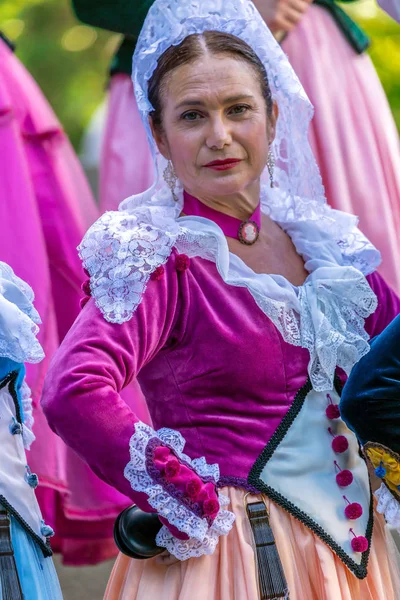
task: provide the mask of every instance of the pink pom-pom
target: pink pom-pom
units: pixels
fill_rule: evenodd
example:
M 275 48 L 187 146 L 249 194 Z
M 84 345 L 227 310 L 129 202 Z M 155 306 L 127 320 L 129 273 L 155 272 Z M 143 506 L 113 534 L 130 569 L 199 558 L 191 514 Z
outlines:
M 88 301 L 89 301 L 90 297 L 86 297 L 88 296 L 85 297 L 80 300 L 80 307 L 82 310 Z
M 203 510 L 205 515 L 211 517 L 211 518 L 215 518 L 220 508 L 219 502 L 215 499 L 209 499 L 203 502 Z
M 348 448 L 348 441 L 346 437 L 342 435 L 335 436 L 332 442 L 332 448 L 335 453 L 341 453 L 345 452 Z
M 170 449 L 164 446 L 159 446 L 155 448 L 154 453 L 154 459 L 157 460 L 166 460 L 171 453 Z
M 87 296 L 91 296 L 90 280 L 88 279 L 82 284 L 81 288 L 85 295 Z
M 161 265 L 155 269 L 151 275 L 151 279 L 155 281 L 156 281 L 160 280 L 163 276 L 165 271 L 163 266 Z
M 180 465 L 177 459 L 172 459 L 167 462 L 165 469 L 165 474 L 167 479 L 171 479 L 175 477 L 179 472 L 180 470 Z
M 351 471 L 347 469 L 340 471 L 336 476 L 336 480 L 337 484 L 341 487 L 346 487 L 350 485 L 353 481 L 353 475 Z
M 357 519 L 363 514 L 363 510 L 362 507 L 359 503 L 351 503 L 346 506 L 345 511 L 345 515 L 347 519 L 353 520 Z
M 351 541 L 351 545 L 354 552 L 360 552 L 360 553 L 364 552 L 368 549 L 369 545 L 368 540 L 363 536 L 357 536 L 359 537 L 354 537 Z
M 188 269 L 190 265 L 190 259 L 187 255 L 183 254 L 181 254 L 176 256 L 176 260 L 175 264 L 176 268 L 177 271 L 182 272 Z
M 328 419 L 332 420 L 336 419 L 340 417 L 340 413 L 339 406 L 336 404 L 329 404 L 326 409 L 326 415 Z
M 199 493 L 201 489 L 201 484 L 199 480 L 197 479 L 193 479 L 188 482 L 186 487 L 186 491 L 188 495 L 191 499 L 195 499 Z

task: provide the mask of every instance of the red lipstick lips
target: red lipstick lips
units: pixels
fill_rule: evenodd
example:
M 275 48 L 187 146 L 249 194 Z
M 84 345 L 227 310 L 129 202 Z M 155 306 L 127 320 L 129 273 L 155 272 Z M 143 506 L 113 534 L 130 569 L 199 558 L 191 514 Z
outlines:
M 205 165 L 205 167 L 210 168 L 214 170 L 221 171 L 230 169 L 234 167 L 240 162 L 241 162 L 241 159 L 235 159 L 231 158 L 233 159 L 217 160 L 213 161 Z

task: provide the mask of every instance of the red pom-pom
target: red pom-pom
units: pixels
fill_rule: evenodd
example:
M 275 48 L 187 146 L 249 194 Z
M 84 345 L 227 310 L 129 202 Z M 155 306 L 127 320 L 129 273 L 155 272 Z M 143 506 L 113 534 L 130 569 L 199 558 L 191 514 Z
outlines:
M 151 275 L 151 279 L 156 281 L 160 280 L 163 276 L 165 271 L 163 266 L 161 265 L 155 269 Z
M 82 284 L 81 288 L 85 295 L 87 296 L 91 296 L 90 280 L 88 279 Z
M 340 413 L 339 406 L 336 404 L 329 404 L 326 409 L 326 414 L 327 418 L 331 420 L 336 419 L 340 417 Z
M 193 479 L 188 482 L 186 487 L 186 491 L 188 495 L 191 499 L 195 499 L 200 492 L 201 488 L 201 484 L 199 480 L 197 479 Z
M 365 552 L 368 549 L 369 545 L 368 540 L 363 536 L 360 536 L 356 537 L 351 540 L 351 544 L 353 551 L 363 553 L 361 552 Z
M 347 519 L 353 520 L 357 519 L 363 514 L 363 510 L 362 507 L 359 503 L 351 503 L 346 506 L 345 511 L 345 515 Z
M 211 517 L 211 518 L 215 518 L 220 508 L 219 502 L 215 499 L 209 499 L 203 502 L 203 510 L 205 515 Z
M 347 469 L 340 471 L 336 476 L 336 480 L 337 484 L 341 487 L 346 487 L 350 485 L 353 481 L 353 475 L 351 471 Z
M 348 441 L 346 437 L 342 435 L 338 435 L 333 439 L 332 444 L 332 448 L 335 453 L 341 453 L 345 452 L 348 448 Z
M 176 256 L 176 260 L 175 264 L 176 268 L 177 271 L 182 272 L 188 269 L 190 265 L 190 259 L 187 255 L 183 254 L 181 254 Z
M 175 477 L 179 472 L 180 470 L 180 465 L 177 459 L 172 459 L 167 462 L 167 464 L 165 468 L 165 474 L 167 479 L 171 479 Z
M 82 310 L 88 301 L 89 301 L 90 297 L 85 297 L 80 300 L 80 307 Z

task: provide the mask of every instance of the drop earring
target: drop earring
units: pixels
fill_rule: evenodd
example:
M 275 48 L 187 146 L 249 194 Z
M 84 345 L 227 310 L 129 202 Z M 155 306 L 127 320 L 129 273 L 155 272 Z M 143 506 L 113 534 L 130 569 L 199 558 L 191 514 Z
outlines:
M 267 166 L 269 174 L 270 183 L 270 187 L 274 189 L 274 175 L 275 159 L 271 149 L 269 150 L 267 162 Z
M 166 167 L 163 172 L 163 176 L 164 180 L 170 189 L 174 200 L 176 203 L 178 200 L 178 198 L 176 194 L 175 189 L 176 183 L 178 178 L 175 172 L 171 161 L 168 161 L 168 163 Z

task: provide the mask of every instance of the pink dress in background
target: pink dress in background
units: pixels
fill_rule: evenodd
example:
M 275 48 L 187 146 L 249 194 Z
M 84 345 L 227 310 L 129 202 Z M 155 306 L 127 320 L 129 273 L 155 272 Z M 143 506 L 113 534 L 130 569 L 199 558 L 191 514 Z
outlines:
M 319 165 L 329 204 L 336 209 L 355 214 L 360 218 L 360 229 L 382 253 L 383 262 L 379 271 L 396 291 L 400 293 L 400 267 L 398 263 L 400 248 L 400 156 L 397 130 L 383 89 L 369 57 L 356 54 L 328 12 L 319 6 L 311 5 L 300 23 L 283 42 L 283 48 L 315 108 L 315 115 L 310 126 L 310 139 L 312 148 Z M 100 182 L 101 210 L 115 210 L 123 199 L 148 188 L 153 179 L 153 168 L 148 144 L 138 111 L 129 75 L 119 74 L 112 77 L 107 122 L 103 146 Z
M 351 47 L 328 12 L 322 7 L 311 5 L 298 26 L 285 39 L 282 46 L 315 109 L 315 115 L 310 127 L 310 142 L 321 172 L 328 202 L 335 208 L 359 216 L 359 227 L 382 254 L 382 264 L 379 270 L 386 280 L 396 291 L 400 293 L 400 267 L 398 259 L 400 250 L 400 156 L 398 135 L 388 102 L 379 79 L 370 59 L 366 54 L 358 55 Z
M 112 535 L 114 517 L 129 501 L 121 494 L 98 479 L 92 472 L 50 429 L 39 405 L 43 382 L 51 357 L 79 313 L 79 302 L 83 295 L 81 288 L 84 276 L 76 248 L 88 226 L 98 217 L 98 211 L 78 160 L 56 117 L 34 81 L 4 42 L 0 39 L 0 259 L 11 265 L 17 275 L 27 281 L 35 292 L 35 305 L 43 320 L 38 338 L 47 356 L 40 364 L 27 366 L 27 379 L 33 393 L 36 441 L 29 455 L 30 466 L 40 479 L 37 495 L 46 522 L 55 528 L 57 533 L 52 545 L 55 550 L 63 553 L 64 562 L 71 564 L 90 564 L 117 554 Z
M 146 133 L 137 107 L 131 78 L 125 74 L 120 73 L 111 77 L 106 124 L 102 150 L 100 170 L 100 208 L 102 213 L 108 210 L 116 210 L 120 202 L 131 195 L 139 193 L 149 188 L 153 181 L 153 162 L 148 145 Z

